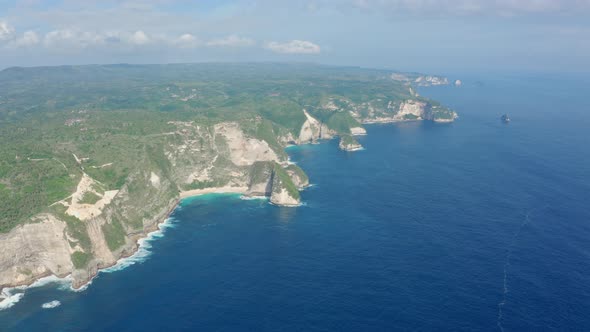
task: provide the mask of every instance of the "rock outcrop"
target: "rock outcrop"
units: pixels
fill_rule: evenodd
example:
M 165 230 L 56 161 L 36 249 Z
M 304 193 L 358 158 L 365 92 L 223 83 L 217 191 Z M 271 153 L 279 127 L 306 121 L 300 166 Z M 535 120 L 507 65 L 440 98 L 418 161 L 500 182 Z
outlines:
M 285 167 L 275 162 L 256 162 L 251 169 L 250 174 L 250 179 L 246 196 L 265 196 L 270 198 L 272 204 L 284 206 L 295 206 L 300 205 L 300 201 L 299 190 L 309 186 L 309 181 L 307 176 L 298 166 L 291 164 Z
M 299 190 L 309 184 L 307 177 L 297 165 L 289 165 L 285 156 L 278 154 L 267 141 L 246 134 L 237 122 L 224 122 L 208 127 L 189 122 L 170 123 L 177 128 L 172 141 L 169 135 L 150 138 L 155 142 L 159 139 L 163 150 L 146 150 L 142 160 L 138 160 L 137 167 L 119 190 L 106 190 L 100 182 L 83 172 L 75 192 L 68 197 L 52 205 L 49 212 L 34 217 L 34 222 L 18 226 L 6 234 L 0 234 L 3 251 L 0 255 L 0 288 L 29 284 L 42 277 L 53 275 L 62 277 L 70 275 L 74 289 L 83 286 L 101 269 L 114 265 L 120 258 L 132 255 L 138 248 L 138 240 L 155 230 L 174 208 L 179 201 L 179 191 L 199 188 L 218 187 L 248 187 L 248 195 L 267 196 L 273 204 L 284 206 L 296 206 L 300 204 Z M 311 140 L 318 140 L 323 126 L 310 117 L 308 127 L 312 131 Z
M 344 135 L 340 137 L 339 148 L 344 151 L 355 151 L 362 150 L 363 148 L 361 144 L 353 137 L 350 135 Z
M 351 135 L 366 135 L 367 133 L 365 129 L 366 128 L 360 127 L 354 127 L 350 128 Z
M 427 101 L 416 99 L 407 99 L 400 102 L 392 101 L 387 102 L 386 107 L 380 108 L 370 103 L 358 105 L 351 111 L 352 116 L 360 122 L 365 124 L 376 123 L 386 123 L 406 121 L 427 120 L 438 122 L 451 122 L 455 120 L 457 116 L 455 112 L 439 105 L 434 105 Z
M 333 138 L 336 133 L 332 130 L 325 124 L 322 123 L 313 117 L 305 110 L 303 110 L 306 117 L 306 120 L 301 128 L 299 136 L 297 142 L 298 144 L 311 143 L 316 143 L 320 139 L 329 139 Z
M 420 76 L 415 79 L 414 83 L 418 85 L 419 86 L 432 86 L 443 85 L 447 85 L 449 84 L 449 80 L 445 77 L 428 75 L 426 76 Z
M 20 225 L 7 234 L 0 234 L 0 242 L 2 249 L 0 256 L 0 285 L 8 285 L 12 286 L 29 284 L 43 276 L 54 275 L 62 277 L 70 274 L 74 267 L 71 258 L 74 248 L 69 244 L 66 229 L 66 222 L 59 220 L 51 215 L 45 214 L 37 217 L 35 223 Z
M 270 197 L 270 202 L 273 204 L 283 206 L 299 206 L 301 202 L 300 201 L 300 195 L 298 189 L 292 181 L 285 169 L 281 168 L 283 167 L 275 163 L 273 170 L 272 183 L 272 191 Z

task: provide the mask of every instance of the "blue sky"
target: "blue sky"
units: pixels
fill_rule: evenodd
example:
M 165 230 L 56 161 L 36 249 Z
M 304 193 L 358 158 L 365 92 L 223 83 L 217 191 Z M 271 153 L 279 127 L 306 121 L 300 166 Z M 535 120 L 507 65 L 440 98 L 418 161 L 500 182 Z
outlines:
M 28 0 L 14 1 L 0 0 L 0 68 L 15 66 L 103 63 L 154 63 L 220 61 L 296 61 L 445 73 L 461 71 L 590 71 L 590 0 L 313 0 L 289 1 L 207 0 L 197 1 L 175 0 Z

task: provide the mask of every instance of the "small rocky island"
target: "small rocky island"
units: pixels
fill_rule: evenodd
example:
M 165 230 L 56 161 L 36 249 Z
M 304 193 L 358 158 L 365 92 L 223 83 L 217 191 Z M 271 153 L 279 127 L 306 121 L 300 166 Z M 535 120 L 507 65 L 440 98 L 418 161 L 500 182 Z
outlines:
M 356 151 L 361 150 L 364 148 L 362 146 L 353 136 L 349 135 L 342 135 L 340 139 L 339 146 L 340 149 L 344 151 Z
M 508 123 L 512 120 L 510 118 L 507 114 L 503 114 L 501 117 L 501 120 L 502 122 L 507 124 Z

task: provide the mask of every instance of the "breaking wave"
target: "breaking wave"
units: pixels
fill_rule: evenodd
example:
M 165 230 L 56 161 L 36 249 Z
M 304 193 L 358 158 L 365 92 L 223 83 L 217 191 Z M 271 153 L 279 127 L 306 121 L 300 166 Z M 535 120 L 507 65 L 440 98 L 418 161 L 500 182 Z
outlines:
M 0 301 L 0 310 L 4 310 L 9 308 L 13 306 L 21 300 L 24 295 L 24 293 L 18 293 L 12 294 L 12 290 L 4 290 L 1 294 L 2 301 Z
M 244 195 L 240 196 L 240 199 L 245 200 L 266 200 L 269 198 L 266 196 L 247 196 Z
M 61 302 L 57 300 L 55 300 L 42 304 L 41 308 L 42 307 L 44 309 L 50 309 L 55 308 L 61 305 Z
M 120 259 L 116 264 L 108 268 L 103 269 L 98 272 L 100 273 L 110 273 L 123 270 L 128 267 L 145 261 L 148 259 L 152 252 L 151 250 L 152 246 L 151 242 L 155 240 L 164 236 L 166 229 L 175 227 L 174 220 L 173 218 L 169 217 L 162 223 L 158 225 L 158 230 L 151 232 L 144 238 L 138 240 L 138 248 L 136 252 L 132 255 L 128 257 Z

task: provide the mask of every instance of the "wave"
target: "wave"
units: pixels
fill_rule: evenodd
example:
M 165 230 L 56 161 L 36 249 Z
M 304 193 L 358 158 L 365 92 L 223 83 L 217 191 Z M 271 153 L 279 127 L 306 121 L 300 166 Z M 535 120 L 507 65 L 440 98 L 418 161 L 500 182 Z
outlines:
M 266 196 L 248 196 L 242 195 L 241 194 L 240 199 L 245 200 L 266 200 L 269 198 Z
M 4 299 L 0 303 L 0 310 L 4 310 L 9 308 L 13 306 L 21 300 L 24 296 L 27 290 L 33 288 L 42 287 L 51 284 L 57 284 L 60 290 L 72 289 L 71 287 L 72 283 L 72 279 L 70 275 L 62 278 L 52 275 L 45 277 L 41 278 L 29 285 L 23 286 L 18 286 L 9 288 L 5 288 L 0 295 L 0 299 Z
M 39 287 L 54 283 L 58 285 L 57 289 L 62 290 L 67 290 L 77 292 L 85 291 L 92 283 L 93 279 L 89 281 L 81 287 L 76 289 L 72 287 L 72 279 L 71 275 L 62 278 L 52 275 L 38 279 L 28 286 L 19 286 L 3 289 L 0 295 L 0 311 L 10 308 L 20 301 L 24 296 L 27 289 Z M 122 270 L 135 264 L 144 262 L 151 254 L 151 241 L 163 237 L 166 229 L 175 227 L 174 218 L 170 217 L 158 225 L 158 230 L 148 233 L 146 237 L 138 240 L 138 250 L 132 255 L 128 257 L 120 259 L 116 264 L 108 268 L 99 270 L 98 274 L 103 273 L 110 273 Z M 43 309 L 52 308 L 61 304 L 59 301 L 56 300 L 43 304 Z M 55 305 L 54 307 L 50 307 L 50 305 Z
M 42 307 L 44 309 L 50 309 L 55 308 L 61 305 L 61 302 L 57 300 L 55 300 L 42 304 L 41 308 Z
M 138 249 L 134 254 L 128 257 L 120 259 L 116 264 L 108 268 L 100 270 L 99 273 L 110 273 L 123 270 L 130 266 L 144 262 L 148 259 L 152 252 L 151 250 L 152 246 L 151 242 L 164 236 L 166 229 L 176 227 L 174 218 L 170 217 L 158 225 L 158 230 L 148 233 L 146 237 L 138 240 Z
M 20 301 L 24 295 L 24 293 L 17 293 L 13 294 L 11 290 L 3 290 L 0 297 L 4 298 L 0 303 L 0 311 L 3 310 L 10 308 Z

